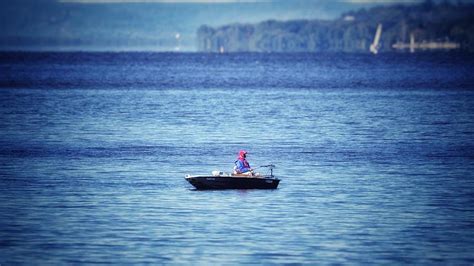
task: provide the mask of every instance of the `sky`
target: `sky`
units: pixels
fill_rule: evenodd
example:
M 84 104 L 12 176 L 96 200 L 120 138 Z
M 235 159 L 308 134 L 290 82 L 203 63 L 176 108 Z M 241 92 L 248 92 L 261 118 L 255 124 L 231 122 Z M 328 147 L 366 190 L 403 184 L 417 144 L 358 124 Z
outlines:
M 223 0 L 15 0 L 0 0 L 0 50 L 41 50 L 62 51 L 66 50 L 97 51 L 196 51 L 196 32 L 200 25 L 218 26 L 233 23 L 255 23 L 270 19 L 284 20 L 301 19 L 335 19 L 345 12 L 374 6 L 398 3 L 410 4 L 420 2 L 416 0 Z

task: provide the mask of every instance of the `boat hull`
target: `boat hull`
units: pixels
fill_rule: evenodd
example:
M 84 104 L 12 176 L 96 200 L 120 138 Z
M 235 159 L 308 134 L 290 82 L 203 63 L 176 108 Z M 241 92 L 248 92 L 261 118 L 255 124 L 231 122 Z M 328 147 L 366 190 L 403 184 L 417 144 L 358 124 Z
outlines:
M 243 177 L 221 176 L 186 176 L 185 179 L 198 190 L 207 190 L 230 189 L 277 189 L 280 179 L 269 177 Z

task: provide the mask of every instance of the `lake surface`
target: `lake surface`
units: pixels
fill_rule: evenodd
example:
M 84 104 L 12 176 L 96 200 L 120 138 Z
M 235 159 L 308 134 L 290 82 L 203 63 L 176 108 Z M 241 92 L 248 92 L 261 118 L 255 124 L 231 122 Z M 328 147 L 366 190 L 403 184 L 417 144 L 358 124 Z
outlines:
M 452 53 L 356 55 L 344 54 L 223 54 L 125 53 L 0 53 L 0 264 L 154 263 L 159 264 L 406 264 L 474 264 L 474 56 Z M 214 170 L 230 171 L 240 149 L 248 150 L 250 165 L 276 164 L 275 175 L 281 179 L 279 189 L 273 190 L 196 191 L 184 179 L 184 174 L 207 174 Z

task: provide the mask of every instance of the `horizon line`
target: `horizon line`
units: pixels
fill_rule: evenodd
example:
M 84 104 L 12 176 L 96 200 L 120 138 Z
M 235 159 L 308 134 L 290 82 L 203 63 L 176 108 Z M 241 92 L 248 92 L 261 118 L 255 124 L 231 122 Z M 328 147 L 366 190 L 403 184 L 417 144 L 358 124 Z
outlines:
M 241 3 L 263 3 L 280 2 L 283 0 L 57 0 L 58 3 L 66 3 L 89 4 L 139 4 L 143 3 L 170 4 L 212 4 Z M 418 3 L 424 0 L 335 0 L 336 2 L 340 2 L 352 4 L 382 4 L 405 3 Z
M 165 4 L 214 4 L 237 3 L 249 3 L 268 2 L 272 2 L 272 0 L 57 0 L 57 2 L 62 3 L 66 3 L 89 4 L 144 4 L 148 3 Z

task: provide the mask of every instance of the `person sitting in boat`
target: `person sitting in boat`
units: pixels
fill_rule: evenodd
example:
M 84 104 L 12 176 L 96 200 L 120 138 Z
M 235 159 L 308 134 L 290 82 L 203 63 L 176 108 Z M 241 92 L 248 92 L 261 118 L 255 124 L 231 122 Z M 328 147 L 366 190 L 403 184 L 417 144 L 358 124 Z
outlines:
M 243 150 L 242 149 L 239 153 L 239 157 L 238 158 L 236 162 L 235 160 L 234 174 L 242 174 L 251 175 L 253 174 L 253 170 L 250 166 L 250 165 L 246 159 L 247 152 Z

